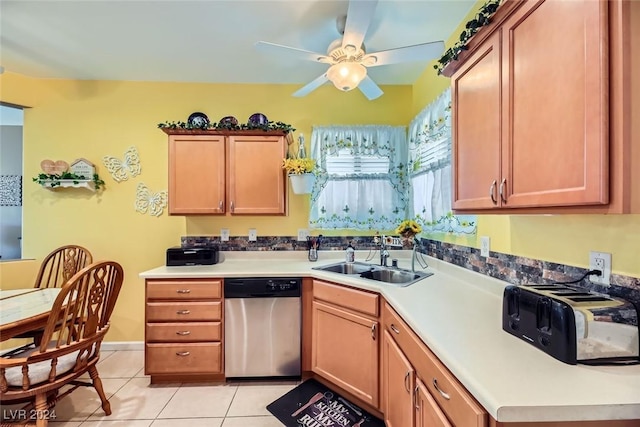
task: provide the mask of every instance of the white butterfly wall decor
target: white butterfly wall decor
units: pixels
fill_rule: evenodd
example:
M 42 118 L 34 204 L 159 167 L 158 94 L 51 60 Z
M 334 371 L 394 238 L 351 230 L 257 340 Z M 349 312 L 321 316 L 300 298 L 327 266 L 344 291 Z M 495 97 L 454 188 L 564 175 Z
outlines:
M 138 183 L 136 191 L 135 210 L 143 214 L 148 213 L 153 216 L 160 216 L 163 212 L 167 205 L 168 195 L 166 190 L 154 193 L 143 183 Z
M 113 156 L 103 156 L 103 162 L 112 177 L 116 182 L 120 182 L 126 180 L 130 177 L 138 176 L 141 172 L 141 166 L 138 152 L 135 146 L 131 146 L 125 151 L 123 160 Z

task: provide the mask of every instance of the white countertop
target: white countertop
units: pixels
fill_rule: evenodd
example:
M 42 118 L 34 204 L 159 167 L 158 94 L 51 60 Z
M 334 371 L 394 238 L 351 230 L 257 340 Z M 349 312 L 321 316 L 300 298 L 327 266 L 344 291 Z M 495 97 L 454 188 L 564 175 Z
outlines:
M 318 278 L 378 292 L 386 299 L 494 419 L 503 422 L 640 419 L 640 366 L 600 367 L 565 364 L 502 330 L 502 292 L 507 283 L 428 257 L 429 269 L 434 275 L 403 288 L 356 277 L 311 269 L 344 260 L 343 251 L 320 251 L 318 262 L 307 262 L 306 252 L 255 252 L 221 252 L 221 263 L 212 266 L 160 267 L 139 274 L 144 278 L 228 277 L 273 276 L 287 277 L 301 276 Z M 410 251 L 391 251 L 391 258 L 398 258 L 401 268 L 409 268 Z M 369 251 L 356 251 L 356 261 L 364 261 Z

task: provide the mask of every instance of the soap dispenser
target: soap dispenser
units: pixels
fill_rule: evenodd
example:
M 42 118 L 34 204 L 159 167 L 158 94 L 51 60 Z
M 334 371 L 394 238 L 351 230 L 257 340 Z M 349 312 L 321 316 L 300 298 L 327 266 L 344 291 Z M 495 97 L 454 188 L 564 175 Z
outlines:
M 355 250 L 350 241 L 349 244 L 347 248 L 346 249 L 346 262 L 349 263 L 353 263 L 355 260 Z

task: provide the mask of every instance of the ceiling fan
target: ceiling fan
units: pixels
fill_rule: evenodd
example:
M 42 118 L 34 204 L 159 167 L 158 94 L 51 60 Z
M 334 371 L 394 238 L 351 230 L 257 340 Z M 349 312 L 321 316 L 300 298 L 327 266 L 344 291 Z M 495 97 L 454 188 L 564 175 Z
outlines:
M 329 81 L 333 83 L 335 87 L 343 91 L 349 91 L 357 87 L 370 101 L 379 97 L 384 93 L 379 87 L 367 74 L 367 68 L 377 66 L 416 61 L 428 61 L 441 55 L 444 50 L 444 41 L 438 41 L 402 47 L 370 53 L 366 52 L 363 42 L 377 5 L 378 0 L 350 0 L 346 17 L 341 17 L 337 19 L 338 32 L 344 36 L 330 43 L 326 55 L 306 50 L 263 41 L 259 41 L 255 44 L 256 48 L 265 51 L 274 51 L 294 53 L 302 59 L 329 64 L 327 71 L 297 91 L 292 94 L 296 97 L 303 97 Z

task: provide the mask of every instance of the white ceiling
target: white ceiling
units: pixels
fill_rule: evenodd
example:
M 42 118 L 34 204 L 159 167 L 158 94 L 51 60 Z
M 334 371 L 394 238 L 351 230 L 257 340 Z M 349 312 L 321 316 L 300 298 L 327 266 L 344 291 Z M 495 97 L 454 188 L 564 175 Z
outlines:
M 129 0 L 0 0 L 0 65 L 7 71 L 42 78 L 229 83 L 279 83 L 304 84 L 319 76 L 327 69 L 327 65 L 258 51 L 253 46 L 257 40 L 267 41 L 325 54 L 329 43 L 339 37 L 336 27 L 336 18 L 347 13 L 348 1 L 314 0 L 247 1 Z M 365 38 L 366 51 L 371 52 L 438 40 L 446 40 L 476 1 L 470 0 L 381 0 Z M 379 84 L 413 84 L 429 63 L 423 61 L 375 67 L 369 70 L 370 77 Z

